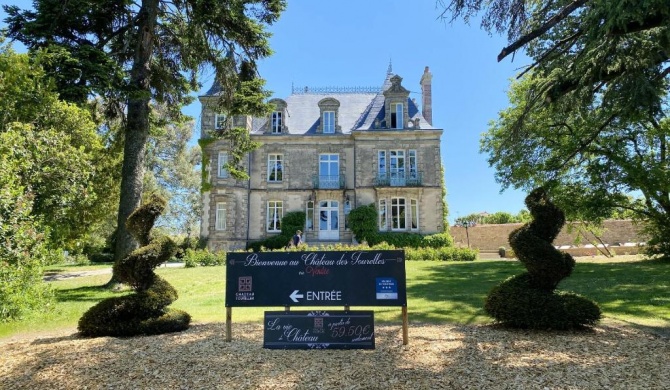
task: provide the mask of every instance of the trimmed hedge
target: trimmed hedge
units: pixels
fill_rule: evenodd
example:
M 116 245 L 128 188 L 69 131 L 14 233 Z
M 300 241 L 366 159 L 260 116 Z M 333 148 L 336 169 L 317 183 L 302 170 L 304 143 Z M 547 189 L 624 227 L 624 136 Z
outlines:
M 440 248 L 404 248 L 406 260 L 411 261 L 473 261 L 477 259 L 478 251 L 474 249 L 449 247 L 442 247 Z M 354 251 L 359 250 L 363 251 L 376 250 L 390 250 L 401 249 L 387 243 L 383 242 L 372 247 L 363 244 L 355 246 L 341 244 L 337 244 L 322 246 L 315 248 L 304 245 L 297 247 L 274 249 L 262 248 L 262 252 L 270 251 L 271 252 L 280 252 L 303 251 L 311 249 L 322 251 Z
M 143 334 L 157 334 L 180 331 L 188 329 L 191 318 L 187 312 L 167 308 L 178 296 L 177 291 L 166 281 L 153 272 L 156 267 L 170 258 L 177 252 L 177 245 L 168 236 L 152 237 L 150 232 L 156 219 L 164 210 L 167 204 L 164 198 L 153 195 L 148 202 L 134 211 L 128 218 L 126 225 L 129 231 L 141 246 L 113 266 L 115 274 L 121 282 L 128 284 L 135 290 L 134 294 L 106 299 L 92 307 L 79 319 L 78 328 L 81 335 L 93 337 L 108 336 L 133 336 Z
M 449 247 L 443 247 L 439 248 L 405 248 L 405 254 L 406 260 L 431 261 L 473 261 L 477 259 L 478 251 L 474 249 Z
M 524 273 L 510 278 L 492 289 L 485 302 L 485 310 L 498 321 L 508 326 L 518 328 L 565 330 L 595 325 L 601 317 L 600 309 L 591 301 L 584 297 L 574 293 L 561 291 L 550 291 L 533 288 L 530 274 Z
M 224 265 L 226 260 L 226 252 L 221 251 L 215 252 L 211 252 L 207 249 L 198 250 L 190 249 L 186 249 L 185 253 L 183 257 L 184 263 L 186 268 L 190 268 L 200 266 L 211 266 Z
M 527 269 L 526 273 L 509 278 L 491 290 L 485 301 L 485 311 L 503 325 L 513 327 L 539 329 L 568 329 L 594 325 L 601 318 L 601 311 L 596 303 L 574 293 L 554 291 L 560 281 L 570 275 L 575 265 L 575 261 L 569 254 L 558 251 L 552 244 L 565 222 L 564 213 L 550 201 L 544 189 L 539 188 L 532 191 L 526 198 L 525 203 L 532 216 L 533 220 L 510 233 L 509 241 L 514 253 Z

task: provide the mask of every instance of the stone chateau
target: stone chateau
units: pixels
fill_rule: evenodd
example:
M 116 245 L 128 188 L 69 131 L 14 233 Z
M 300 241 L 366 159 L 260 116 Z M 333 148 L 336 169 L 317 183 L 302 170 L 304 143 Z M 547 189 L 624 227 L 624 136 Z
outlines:
M 253 139 L 263 145 L 246 156 L 245 168 L 251 179 L 243 181 L 232 179 L 224 167 L 231 152 L 226 141 L 202 142 L 210 186 L 202 194 L 203 207 L 201 233 L 211 250 L 230 250 L 244 248 L 248 242 L 259 240 L 280 233 L 283 214 L 294 211 L 304 211 L 306 215 L 302 238 L 309 244 L 332 242 L 350 243 L 354 240 L 347 217 L 352 208 L 375 203 L 379 214 L 378 223 L 379 230 L 430 234 L 443 231 L 440 139 L 443 131 L 432 124 L 431 83 L 432 76 L 427 66 L 421 78 L 421 110 L 402 83 L 402 77 L 393 74 L 390 65 L 381 88 L 295 88 L 289 97 L 271 99 L 275 110 L 265 117 L 236 117 L 228 121 L 214 109 L 220 89 L 217 82 L 205 95 L 198 97 L 202 105 L 201 120 L 201 139 L 205 140 L 216 129 L 229 124 L 245 127 Z

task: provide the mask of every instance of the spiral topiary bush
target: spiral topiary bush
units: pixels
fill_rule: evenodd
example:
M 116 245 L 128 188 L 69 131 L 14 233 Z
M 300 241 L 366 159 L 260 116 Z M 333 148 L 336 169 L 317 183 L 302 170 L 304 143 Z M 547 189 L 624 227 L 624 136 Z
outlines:
M 139 248 L 114 265 L 114 271 L 120 281 L 132 287 L 135 292 L 130 295 L 105 299 L 89 309 L 80 319 L 78 326 L 80 334 L 91 337 L 110 336 L 133 336 L 143 334 L 150 335 L 187 330 L 190 323 L 190 315 L 183 311 L 166 308 L 177 298 L 177 292 L 168 282 L 156 275 L 153 271 L 158 265 L 166 261 L 176 253 L 177 245 L 168 237 L 152 237 L 150 233 L 156 219 L 165 210 L 166 200 L 156 195 L 152 195 L 149 202 L 135 210 L 128 218 L 126 225 L 128 230 L 140 244 Z
M 543 188 L 534 189 L 527 197 L 525 203 L 533 218 L 531 222 L 511 232 L 509 238 L 509 242 L 517 257 L 526 266 L 527 272 L 510 278 L 493 288 L 488 295 L 485 302 L 485 311 L 503 325 L 512 327 L 538 329 L 558 329 L 562 330 L 594 325 L 601 317 L 601 311 L 596 303 L 577 294 L 568 292 L 556 291 L 559 282 L 570 275 L 575 265 L 575 261 L 569 254 L 558 251 L 552 244 L 565 222 L 564 213 L 550 201 Z

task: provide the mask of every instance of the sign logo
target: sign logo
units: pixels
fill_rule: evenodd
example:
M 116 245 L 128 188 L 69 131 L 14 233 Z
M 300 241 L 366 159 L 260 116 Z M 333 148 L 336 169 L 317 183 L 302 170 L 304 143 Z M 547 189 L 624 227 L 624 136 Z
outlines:
M 323 324 L 324 326 L 324 321 L 323 317 L 315 317 L 314 320 L 313 329 L 313 333 L 317 334 L 324 333 L 324 331 Z
M 243 292 L 251 292 L 252 290 L 252 277 L 250 276 L 243 276 L 238 278 L 238 291 Z
M 235 301 L 254 301 L 255 298 L 253 290 L 252 276 L 239 276 L 238 279 L 238 291 L 235 295 Z
M 386 277 L 376 277 L 376 299 L 381 300 L 398 300 L 398 284 L 396 278 Z

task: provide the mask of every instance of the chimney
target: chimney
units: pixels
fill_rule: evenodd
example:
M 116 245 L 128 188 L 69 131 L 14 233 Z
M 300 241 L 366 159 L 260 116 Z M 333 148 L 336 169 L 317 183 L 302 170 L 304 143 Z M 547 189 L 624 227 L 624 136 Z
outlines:
M 422 114 L 428 123 L 432 125 L 432 75 L 429 70 L 429 66 L 426 66 L 423 74 L 420 81 L 421 88 L 422 94 Z

